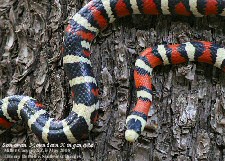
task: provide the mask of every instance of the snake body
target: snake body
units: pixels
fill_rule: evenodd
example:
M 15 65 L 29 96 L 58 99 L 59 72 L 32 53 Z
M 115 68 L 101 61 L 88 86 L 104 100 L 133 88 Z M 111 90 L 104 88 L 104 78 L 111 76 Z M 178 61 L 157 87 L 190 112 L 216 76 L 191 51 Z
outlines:
M 56 143 L 67 142 L 74 143 L 87 137 L 89 132 L 92 128 L 97 119 L 99 105 L 98 98 L 98 89 L 96 81 L 94 77 L 90 60 L 90 49 L 91 43 L 100 30 L 104 30 L 107 26 L 118 18 L 134 14 L 145 14 L 156 15 L 160 14 L 167 15 L 177 15 L 201 17 L 204 15 L 218 15 L 225 16 L 225 0 L 92 0 L 71 18 L 65 31 L 63 52 L 64 54 L 63 59 L 64 69 L 68 77 L 72 92 L 73 107 L 68 117 L 62 120 L 58 120 L 51 118 L 47 112 L 39 106 L 36 100 L 30 97 L 17 95 L 6 97 L 0 101 L 0 130 L 3 132 L 12 126 L 17 120 L 22 119 L 39 139 L 43 142 Z M 143 53 L 141 53 L 135 64 L 134 74 L 135 84 L 137 91 L 137 101 L 136 105 L 126 120 L 127 128 L 125 133 L 125 137 L 128 141 L 133 142 L 137 139 L 141 132 L 144 128 L 147 120 L 147 116 L 152 102 L 152 88 L 151 77 L 153 68 L 159 65 L 176 64 L 192 61 L 202 62 L 211 64 L 225 71 L 225 49 L 209 42 L 188 42 L 183 44 L 169 45 L 159 45 L 155 47 L 146 49 Z

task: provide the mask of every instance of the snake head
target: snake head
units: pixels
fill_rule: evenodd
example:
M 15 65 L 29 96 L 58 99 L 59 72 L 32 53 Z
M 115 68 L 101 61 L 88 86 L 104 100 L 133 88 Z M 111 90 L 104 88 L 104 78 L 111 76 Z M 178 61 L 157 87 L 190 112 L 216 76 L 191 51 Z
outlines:
M 144 129 L 145 125 L 146 125 L 147 117 L 146 117 L 141 114 L 140 116 L 140 114 L 136 112 L 132 112 L 134 113 L 129 116 L 128 116 L 126 121 L 127 129 L 125 133 L 125 137 L 127 141 L 131 142 L 135 142 L 141 133 Z

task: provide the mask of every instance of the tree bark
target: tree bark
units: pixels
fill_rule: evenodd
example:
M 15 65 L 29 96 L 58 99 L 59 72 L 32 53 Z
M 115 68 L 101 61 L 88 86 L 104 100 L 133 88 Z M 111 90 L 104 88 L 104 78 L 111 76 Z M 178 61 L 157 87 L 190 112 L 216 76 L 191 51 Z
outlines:
M 140 52 L 149 47 L 160 44 L 172 44 L 190 41 L 210 41 L 225 46 L 224 17 L 206 17 L 202 18 L 186 17 L 133 15 L 129 17 L 119 19 L 98 35 L 92 45 L 92 64 L 101 93 L 100 98 L 101 116 L 97 124 L 90 134 L 90 138 L 86 142 L 96 143 L 94 148 L 76 149 L 71 151 L 71 154 L 76 154 L 78 160 L 106 161 L 105 160 L 115 161 L 119 160 L 144 161 L 225 161 L 225 137 L 224 133 L 225 117 L 225 74 L 220 70 L 210 65 L 199 63 L 188 63 L 180 65 L 172 65 L 155 68 L 153 74 L 154 93 L 153 100 L 153 105 L 149 115 L 147 126 L 138 141 L 132 144 L 125 141 L 124 136 L 126 117 L 135 104 L 136 98 L 133 76 L 134 62 Z M 45 105 L 51 116 L 61 119 L 67 116 L 71 108 L 70 91 L 67 78 L 64 73 L 61 58 L 61 50 L 63 39 L 63 33 L 69 17 L 75 14 L 88 1 L 78 0 L 74 1 L 70 0 L 0 0 L 0 98 L 10 95 L 19 94 L 31 96 L 37 99 Z M 20 122 L 1 136 L 1 143 L 39 144 L 37 138 Z M 33 148 L 28 149 L 32 155 L 36 150 L 38 155 L 43 153 L 43 148 Z M 0 157 L 5 155 L 2 150 Z M 14 153 L 21 154 L 19 151 Z

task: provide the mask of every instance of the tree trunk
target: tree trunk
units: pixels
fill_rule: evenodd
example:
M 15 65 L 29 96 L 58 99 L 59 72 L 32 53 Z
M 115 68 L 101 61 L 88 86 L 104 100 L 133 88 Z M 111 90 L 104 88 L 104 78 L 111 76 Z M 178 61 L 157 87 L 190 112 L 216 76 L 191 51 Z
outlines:
M 149 115 L 147 126 L 138 141 L 132 144 L 125 141 L 124 136 L 126 116 L 134 106 L 136 99 L 133 76 L 134 63 L 139 53 L 146 48 L 159 44 L 171 44 L 202 40 L 224 45 L 225 25 L 225 19 L 221 17 L 210 17 L 198 18 L 190 17 L 152 16 L 135 15 L 118 20 L 97 36 L 92 45 L 92 64 L 101 93 L 100 98 L 101 116 L 97 124 L 90 134 L 90 138 L 85 142 L 94 143 L 94 148 L 71 149 L 70 155 L 75 155 L 78 160 L 106 161 L 122 161 L 126 160 L 143 161 L 225 161 L 225 138 L 224 131 L 225 119 L 224 115 L 225 109 L 225 74 L 220 70 L 212 66 L 200 63 L 189 63 L 178 65 L 157 67 L 153 73 L 154 94 L 153 99 L 153 105 Z M 67 78 L 64 73 L 61 58 L 61 50 L 63 38 L 63 32 L 69 17 L 75 14 L 88 1 L 78 0 L 0 0 L 0 99 L 8 95 L 19 94 L 31 96 L 37 99 L 45 105 L 51 116 L 61 119 L 67 116 L 71 108 L 70 91 Z M 38 141 L 31 131 L 22 128 L 24 124 L 20 122 L 1 136 L 1 143 L 20 144 L 25 144 L 29 146 L 28 150 L 30 154 L 40 156 L 40 160 L 48 160 L 40 155 L 44 153 L 45 148 L 37 148 Z M 2 146 L 0 158 L 5 158 L 7 153 Z M 8 154 L 21 156 L 22 152 L 14 152 Z M 45 155 L 53 154 L 50 152 Z M 37 160 L 34 156 L 33 160 Z

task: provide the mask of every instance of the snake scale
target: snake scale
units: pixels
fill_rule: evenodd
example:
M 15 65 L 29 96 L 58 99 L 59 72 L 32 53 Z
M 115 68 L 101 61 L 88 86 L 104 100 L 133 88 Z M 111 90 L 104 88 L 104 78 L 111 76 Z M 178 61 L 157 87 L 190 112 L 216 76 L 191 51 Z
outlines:
M 64 69 L 68 77 L 72 92 L 73 107 L 68 117 L 62 120 L 58 120 L 51 118 L 47 112 L 39 105 L 35 99 L 27 96 L 13 95 L 0 100 L 0 129 L 1 133 L 12 126 L 17 121 L 21 119 L 26 123 L 31 130 L 42 142 L 49 143 L 60 143 L 65 142 L 74 143 L 80 140 L 87 138 L 89 130 L 91 130 L 98 117 L 98 111 L 99 105 L 98 98 L 98 89 L 96 81 L 94 77 L 90 60 L 90 49 L 91 43 L 98 33 L 103 30 L 111 23 L 119 18 L 133 14 L 145 14 L 156 15 L 160 14 L 167 15 L 177 15 L 201 17 L 205 15 L 216 15 L 225 16 L 225 0 L 92 0 L 87 4 L 69 20 L 69 23 L 65 31 L 63 53 L 63 59 Z M 144 129 L 147 119 L 148 114 L 152 101 L 152 85 L 151 77 L 153 68 L 159 65 L 176 64 L 192 61 L 202 62 L 211 64 L 225 71 L 225 49 L 215 44 L 208 42 L 187 42 L 187 43 L 171 45 L 160 45 L 147 49 L 141 53 L 135 63 L 134 76 L 137 93 L 137 101 L 136 105 L 126 120 L 127 129 L 125 133 L 125 139 L 133 143 L 137 138 Z

